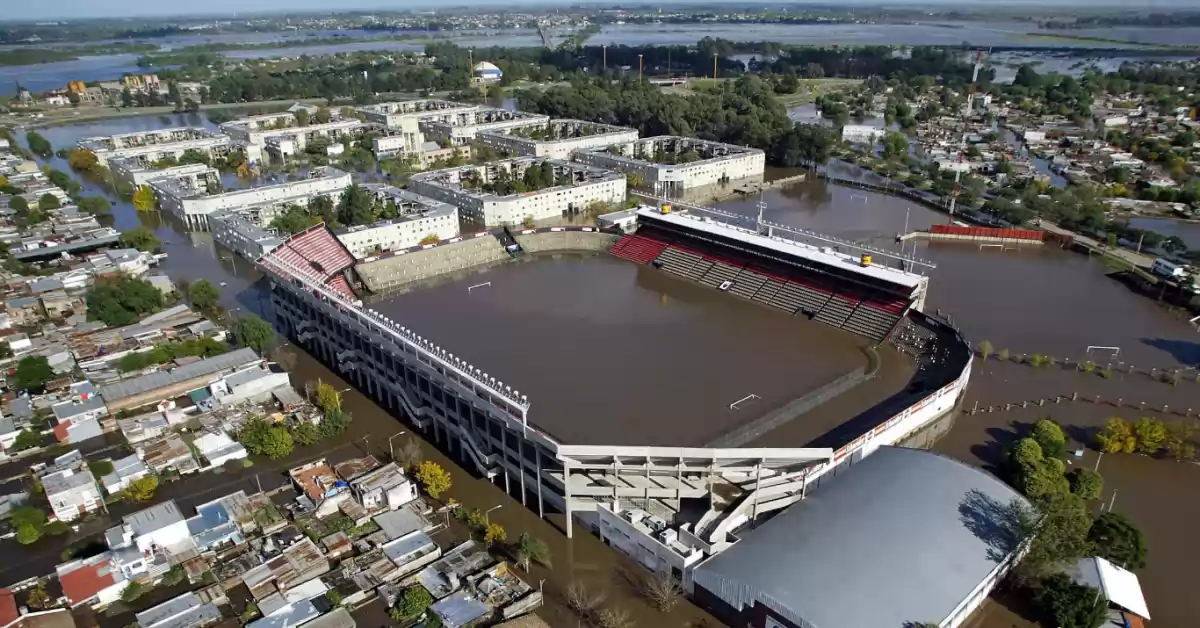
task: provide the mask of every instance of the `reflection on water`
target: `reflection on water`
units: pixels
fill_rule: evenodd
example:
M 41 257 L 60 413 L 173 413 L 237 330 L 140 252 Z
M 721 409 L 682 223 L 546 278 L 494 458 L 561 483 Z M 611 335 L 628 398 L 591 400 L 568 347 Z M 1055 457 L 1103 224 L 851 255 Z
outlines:
M 1182 319 L 1157 306 L 1153 301 L 1131 294 L 1124 285 L 1107 277 L 1103 266 L 1081 255 L 1050 247 L 1032 247 L 1018 251 L 998 252 L 966 244 L 936 243 L 918 240 L 906 244 L 909 252 L 938 266 L 925 272 L 931 277 L 928 308 L 946 311 L 973 341 L 986 340 L 1017 353 L 1045 353 L 1066 357 L 1079 357 L 1089 345 L 1120 346 L 1123 357 L 1141 364 L 1188 364 L 1189 355 L 1169 350 L 1173 342 L 1194 342 L 1196 332 Z M 896 251 L 900 249 L 894 238 L 905 229 L 918 230 L 949 221 L 945 215 L 903 199 L 832 185 L 817 178 L 785 189 L 766 192 L 764 219 Z M 727 201 L 719 207 L 753 216 L 757 198 Z

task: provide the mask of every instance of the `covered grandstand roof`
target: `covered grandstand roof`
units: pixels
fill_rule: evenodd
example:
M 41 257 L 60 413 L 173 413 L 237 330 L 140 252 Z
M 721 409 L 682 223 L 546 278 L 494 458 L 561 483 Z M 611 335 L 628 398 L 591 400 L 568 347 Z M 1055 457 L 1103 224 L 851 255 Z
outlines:
M 346 279 L 340 273 L 354 265 L 355 258 L 326 226 L 322 223 L 291 236 L 286 242 L 263 255 L 259 262 L 269 265 L 279 272 L 294 276 L 301 275 L 340 293 L 349 299 L 358 300 Z
M 798 625 L 825 628 L 899 627 L 916 622 L 943 622 L 999 567 L 1015 547 L 1015 537 L 1007 531 L 1005 512 L 1014 499 L 1024 501 L 1014 490 L 981 470 L 937 454 L 905 448 L 883 447 L 839 474 L 800 503 L 743 536 L 742 540 L 697 568 L 693 581 L 739 613 L 761 604 Z

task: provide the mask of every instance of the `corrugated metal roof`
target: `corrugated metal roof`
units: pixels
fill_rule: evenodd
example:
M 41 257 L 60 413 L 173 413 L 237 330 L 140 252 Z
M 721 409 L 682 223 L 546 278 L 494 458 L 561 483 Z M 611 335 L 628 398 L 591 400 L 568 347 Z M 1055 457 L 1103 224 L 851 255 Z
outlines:
M 198 362 L 179 367 L 167 372 L 162 371 L 135 378 L 104 385 L 101 390 L 104 397 L 109 403 L 140 394 L 206 375 L 214 374 L 248 364 L 259 359 L 258 354 L 249 348 L 242 348 L 231 352 L 202 360 Z
M 1006 509 L 1015 500 L 1026 501 L 1011 488 L 981 470 L 938 454 L 905 448 L 883 447 L 830 480 L 800 503 L 744 535 L 743 540 L 695 569 L 694 582 L 738 609 L 748 609 L 758 601 L 796 624 L 830 628 L 860 628 L 866 626 L 900 626 L 908 622 L 943 622 L 999 564 L 1016 543 L 1004 524 Z

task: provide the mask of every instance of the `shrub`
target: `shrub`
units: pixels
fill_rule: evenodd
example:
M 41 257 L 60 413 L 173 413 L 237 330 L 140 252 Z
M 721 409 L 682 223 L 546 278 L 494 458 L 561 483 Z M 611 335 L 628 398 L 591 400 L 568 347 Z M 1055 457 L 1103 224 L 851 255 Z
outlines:
M 1120 417 L 1112 417 L 1106 422 L 1105 426 L 1096 437 L 1098 447 L 1102 452 L 1111 454 L 1132 453 L 1137 445 L 1137 440 L 1129 423 Z
M 1089 469 L 1081 468 L 1076 468 L 1067 474 L 1068 481 L 1070 482 L 1071 492 L 1086 500 L 1093 500 L 1099 498 L 1103 487 L 1103 480 L 1099 473 Z
M 1133 431 L 1137 442 L 1136 447 L 1138 452 L 1148 455 L 1153 455 L 1163 448 L 1167 441 L 1168 436 L 1166 427 L 1161 420 L 1150 417 L 1141 417 L 1133 424 Z

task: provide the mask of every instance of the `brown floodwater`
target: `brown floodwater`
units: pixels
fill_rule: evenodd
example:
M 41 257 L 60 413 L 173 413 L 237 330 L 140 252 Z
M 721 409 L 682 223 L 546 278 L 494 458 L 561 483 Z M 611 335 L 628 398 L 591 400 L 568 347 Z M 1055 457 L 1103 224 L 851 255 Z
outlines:
M 565 442 L 579 444 L 702 446 L 735 427 L 783 405 L 853 369 L 866 366 L 866 339 L 707 288 L 650 268 L 603 255 L 534 257 L 373 303 L 375 309 L 418 330 L 423 335 L 531 398 L 530 420 Z M 833 426 L 800 419 L 791 422 L 792 443 L 805 443 Z
M 973 247 L 917 242 L 906 246 L 939 265 L 931 274 L 929 307 L 948 313 L 973 342 L 986 339 L 1015 353 L 1045 353 L 1063 357 L 1082 357 L 1088 345 L 1119 346 L 1120 354 L 1113 362 L 1139 366 L 1195 364 L 1200 358 L 1200 336 L 1180 318 L 1105 276 L 1103 266 L 1080 255 L 1057 250 L 990 252 Z M 1015 427 L 1049 415 L 1067 425 L 1069 434 L 1083 443 L 1109 415 L 1134 417 L 1153 413 L 1139 407 L 1143 399 L 1149 407 L 1200 407 L 1200 387 L 1191 382 L 1168 387 L 1138 375 L 1115 374 L 1112 380 L 1066 371 L 987 362 L 977 365 L 965 406 L 1013 403 L 1074 392 L 1139 400 L 1134 408 L 1079 402 L 962 416 L 936 449 L 976 464 L 993 465 L 1001 443 L 1013 438 Z M 1133 518 L 1146 532 L 1150 547 L 1149 566 L 1139 573 L 1157 626 L 1200 626 L 1200 603 L 1189 587 L 1200 550 L 1192 535 L 1200 473 L 1196 466 L 1132 456 L 1105 456 L 1099 468 L 1106 480 L 1106 500 L 1116 488 L 1115 510 Z M 453 465 L 439 452 L 421 442 L 424 453 L 451 471 L 455 485 L 448 495 L 472 507 L 504 506 L 490 515 L 507 528 L 510 539 L 525 531 L 546 540 L 553 552 L 553 569 L 536 568 L 530 581 L 544 579 L 549 605 L 538 613 L 554 626 L 575 626 L 577 621 L 561 601 L 572 580 L 607 593 L 608 606 L 629 610 L 638 626 L 718 626 L 717 622 L 686 602 L 667 615 L 653 610 L 642 601 L 631 582 L 642 571 L 585 532 L 569 540 L 561 534 L 561 519 L 545 522 L 501 490 Z M 813 181 L 766 193 L 766 218 L 896 250 L 895 234 L 946 221 L 947 217 L 908 201 Z M 284 485 L 286 467 L 324 455 L 337 462 L 366 452 L 386 453 L 388 437 L 408 428 L 360 394 L 350 390 L 344 402 L 355 418 L 348 433 L 335 441 L 299 449 L 285 461 L 258 461 L 253 468 L 200 476 L 159 490 L 188 507 L 233 490 Z M 135 212 L 128 203 L 114 203 L 115 225 L 122 230 L 141 224 L 154 228 L 169 255 L 162 268 L 177 280 L 205 277 L 222 286 L 222 306 L 261 313 L 268 303 L 259 276 L 249 264 L 214 246 L 209 234 L 188 234 L 160 214 Z M 7 559 L 0 571 L 0 582 L 51 572 L 67 539 L 43 539 L 29 549 L 10 540 L 0 542 L 0 553 Z M 668 309 L 685 309 L 711 300 L 714 308 L 736 308 L 737 299 L 652 273 L 654 280 L 681 284 L 668 291 Z M 320 378 L 345 388 L 343 380 L 303 352 L 286 345 L 272 356 L 292 371 L 294 384 Z M 974 628 L 1030 625 L 998 595 L 969 624 Z M 856 389 L 815 411 L 847 418 L 872 401 Z M 508 375 L 509 363 L 520 365 L 519 348 L 501 352 L 498 359 L 479 358 L 479 364 L 515 382 L 523 375 Z M 56 148 L 73 142 L 81 135 L 102 133 L 82 127 L 46 129 Z M 412 310 L 397 317 L 424 334 L 430 332 L 409 317 L 467 316 L 471 313 Z M 593 373 L 583 399 L 586 403 L 603 394 L 612 372 Z M 590 345 L 609 343 L 619 332 L 589 333 L 586 315 L 575 323 L 575 332 L 592 337 Z M 752 215 L 757 198 L 723 203 L 722 207 Z M 881 376 L 901 385 L 909 376 L 903 369 L 888 370 L 886 355 Z M 692 365 L 675 370 L 652 369 L 662 379 L 682 380 Z M 733 370 L 738 366 L 715 360 L 713 370 Z M 618 290 L 618 295 L 642 290 L 653 295 L 654 286 Z M 1089 450 L 1078 464 L 1095 465 L 1095 454 Z M 540 410 L 532 381 L 524 388 Z M 380 615 L 372 612 L 362 620 L 371 625 Z M 457 354 L 469 350 L 447 341 Z M 680 296 L 695 290 L 698 301 Z M 492 326 L 492 334 L 506 333 L 502 327 Z

